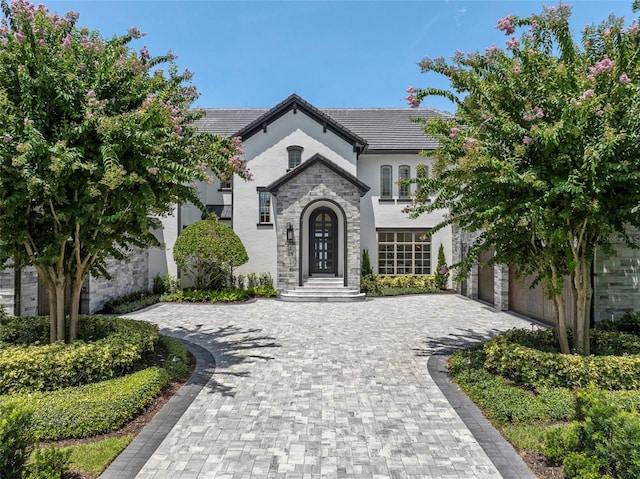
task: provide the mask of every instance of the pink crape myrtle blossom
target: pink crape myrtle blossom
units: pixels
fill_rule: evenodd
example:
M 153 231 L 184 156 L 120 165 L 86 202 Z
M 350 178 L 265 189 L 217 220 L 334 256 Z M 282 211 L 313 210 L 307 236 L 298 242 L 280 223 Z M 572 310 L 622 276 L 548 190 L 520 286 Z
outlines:
M 148 170 L 149 173 L 153 175 L 156 175 L 158 172 L 158 168 L 156 167 L 149 167 Z
M 514 16 L 510 14 L 505 17 L 499 20 L 495 28 L 501 31 L 504 31 L 506 35 L 512 35 L 515 31 L 515 27 L 512 23 Z
M 512 37 L 512 38 L 506 41 L 506 49 L 508 50 L 512 50 L 517 48 L 520 46 L 520 42 L 516 37 Z
M 532 112 L 525 113 L 522 118 L 526 121 L 532 121 L 536 119 L 540 119 L 544 117 L 545 116 L 543 111 L 540 107 L 536 106 L 534 108 Z
M 140 31 L 136 26 L 133 26 L 129 28 L 128 32 L 131 37 L 135 39 L 137 39 L 141 38 L 147 34 L 145 33 Z
M 146 45 L 140 50 L 140 56 L 145 59 L 148 60 L 151 58 L 149 51 Z
M 593 97 L 595 93 L 593 89 L 589 89 L 584 92 L 583 93 L 579 98 L 580 100 L 584 100 Z
M 530 136 L 525 135 L 522 140 L 522 143 L 526 145 L 529 145 L 533 143 L 534 142 L 533 138 L 529 137 Z
M 414 95 L 415 90 L 413 86 L 409 86 L 406 90 L 406 92 L 410 94 L 409 95 L 405 97 L 405 98 L 407 102 L 412 108 L 416 108 L 419 107 L 419 102 L 415 96 Z
M 625 74 L 621 74 L 619 78 L 620 83 L 625 84 L 627 84 L 631 82 L 630 78 Z
M 409 205 L 405 206 L 401 211 L 402 213 L 406 214 L 410 213 L 410 210 Z
M 601 73 L 607 72 L 613 70 L 614 66 L 614 61 L 610 59 L 605 55 L 602 60 L 598 62 L 592 67 L 589 68 L 590 73 L 590 77 L 592 78 Z
M 460 134 L 460 129 L 456 127 L 453 127 L 449 135 L 449 138 L 454 139 L 458 138 L 459 132 Z

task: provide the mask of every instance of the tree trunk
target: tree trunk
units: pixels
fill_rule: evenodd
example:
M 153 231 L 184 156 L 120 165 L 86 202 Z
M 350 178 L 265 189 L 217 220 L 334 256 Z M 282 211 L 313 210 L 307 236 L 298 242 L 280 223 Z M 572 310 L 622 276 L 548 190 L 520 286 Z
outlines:
M 556 331 L 558 335 L 560 350 L 562 354 L 570 354 L 571 350 L 569 344 L 567 330 L 567 319 L 565 299 L 562 293 L 562 288 L 558 288 L 559 280 L 558 273 L 555 267 L 551 265 L 551 278 L 554 304 L 556 320 Z
M 66 282 L 64 276 L 61 278 L 57 277 L 53 282 L 55 298 L 56 332 L 56 341 L 65 341 L 66 337 L 65 316 L 65 298 Z
M 70 320 L 69 335 L 69 342 L 75 341 L 77 338 L 78 320 L 82 288 L 86 275 L 82 275 L 82 272 L 76 272 L 73 277 L 71 284 L 71 291 L 69 316 Z
M 577 297 L 576 306 L 576 318 L 577 326 L 574 335 L 574 348 L 577 353 L 581 355 L 590 355 L 589 333 L 590 311 L 590 305 L 592 293 L 591 263 L 592 259 L 585 256 L 576 264 L 575 277 L 575 281 Z

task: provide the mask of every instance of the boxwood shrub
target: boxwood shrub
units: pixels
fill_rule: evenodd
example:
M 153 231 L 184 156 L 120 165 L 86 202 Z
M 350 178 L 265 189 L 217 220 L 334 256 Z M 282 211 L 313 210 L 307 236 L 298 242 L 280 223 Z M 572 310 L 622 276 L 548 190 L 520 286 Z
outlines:
M 85 332 L 90 336 L 99 336 L 106 332 L 106 336 L 91 342 L 80 340 L 70 344 L 58 343 L 42 345 L 11 345 L 3 344 L 0 348 L 0 394 L 53 390 L 83 384 L 106 380 L 123 375 L 132 369 L 147 353 L 152 352 L 159 335 L 157 327 L 149 323 L 121 318 L 92 317 L 82 317 L 80 323 Z
M 68 438 L 83 438 L 119 429 L 153 401 L 170 382 L 170 375 L 164 368 L 151 367 L 123 377 L 77 387 L 68 388 L 52 391 L 0 396 L 0 411 L 6 403 L 28 405 L 32 412 L 29 428 L 31 435 L 41 440 L 56 440 Z
M 553 332 L 548 330 L 540 331 L 512 330 L 498 336 L 484 345 L 486 369 L 534 390 L 545 387 L 583 388 L 591 384 L 606 390 L 636 389 L 640 388 L 640 376 L 638 372 L 640 365 L 640 338 L 632 335 L 599 331 L 592 331 L 592 345 L 594 352 L 609 355 L 585 357 L 549 351 L 549 345 L 554 341 Z

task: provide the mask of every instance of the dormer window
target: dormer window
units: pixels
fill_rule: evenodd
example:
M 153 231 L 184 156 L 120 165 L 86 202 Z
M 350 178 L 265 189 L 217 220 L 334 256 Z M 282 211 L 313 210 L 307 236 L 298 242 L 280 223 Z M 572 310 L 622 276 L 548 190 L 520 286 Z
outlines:
M 290 170 L 295 168 L 300 165 L 301 161 L 303 148 L 300 146 L 294 146 L 296 145 L 287 147 L 288 155 L 288 169 Z

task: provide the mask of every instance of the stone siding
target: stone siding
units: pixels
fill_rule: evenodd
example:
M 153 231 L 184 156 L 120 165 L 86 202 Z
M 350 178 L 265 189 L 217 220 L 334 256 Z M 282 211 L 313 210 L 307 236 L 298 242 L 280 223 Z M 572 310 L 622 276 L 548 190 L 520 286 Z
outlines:
M 87 312 L 92 314 L 100 310 L 106 301 L 134 292 L 148 289 L 148 277 L 149 271 L 148 250 L 133 250 L 125 261 L 120 261 L 110 258 L 107 261 L 107 267 L 112 279 L 90 277 L 88 287 L 88 298 L 84 301 L 88 303 Z
M 19 314 L 22 316 L 35 316 L 39 314 L 38 307 L 38 278 L 37 273 L 34 267 L 28 267 L 21 270 L 21 287 L 20 310 Z
M 594 296 L 593 301 L 594 321 L 598 322 L 604 319 L 617 319 L 627 311 L 640 311 L 640 250 L 629 248 L 620 240 L 616 240 L 613 245 L 614 249 L 614 254 L 610 256 L 605 255 L 601 249 L 597 251 L 594 261 Z M 629 234 L 636 243 L 640 242 L 640 232 L 629 229 Z
M 360 203 L 361 197 L 358 189 L 351 183 L 322 164 L 318 163 L 303 171 L 281 187 L 277 193 L 276 210 L 278 265 L 277 289 L 281 291 L 291 289 L 299 285 L 300 258 L 301 236 L 300 226 L 303 213 L 308 205 L 313 202 L 318 202 L 319 207 L 322 203 L 318 200 L 327 200 L 323 205 L 336 204 L 344 213 L 344 217 L 341 213 L 337 214 L 338 221 L 346 228 L 346 243 L 344 247 L 347 257 L 346 274 L 348 286 L 359 287 L 360 269 Z M 286 229 L 289 222 L 294 228 L 294 243 L 288 243 L 286 237 Z M 343 244 L 344 235 L 340 234 L 338 241 Z M 343 257 L 338 260 L 343 262 Z

